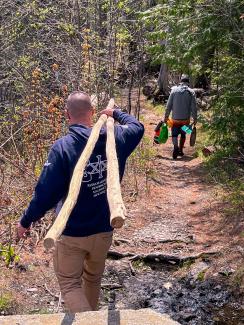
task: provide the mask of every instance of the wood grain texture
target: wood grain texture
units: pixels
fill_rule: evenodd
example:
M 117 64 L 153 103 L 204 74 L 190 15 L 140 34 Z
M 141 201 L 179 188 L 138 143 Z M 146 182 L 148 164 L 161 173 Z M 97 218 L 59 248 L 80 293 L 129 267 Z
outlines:
M 110 223 L 113 228 L 121 228 L 125 222 L 126 214 L 126 209 L 123 202 L 121 191 L 119 172 L 119 168 L 116 150 L 114 130 L 114 120 L 112 117 L 108 117 L 106 125 L 107 125 L 107 140 L 106 144 L 107 166 L 107 196 L 110 209 Z

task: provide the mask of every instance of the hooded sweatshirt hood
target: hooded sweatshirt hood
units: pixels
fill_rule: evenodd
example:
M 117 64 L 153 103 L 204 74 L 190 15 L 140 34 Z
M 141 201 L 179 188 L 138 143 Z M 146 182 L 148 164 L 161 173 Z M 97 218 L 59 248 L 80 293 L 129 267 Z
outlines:
M 71 136 L 75 138 L 79 141 L 82 139 L 84 139 L 88 140 L 92 130 L 92 127 L 88 127 L 84 125 L 80 124 L 73 124 L 69 126 L 69 130 L 68 135 L 70 134 Z M 106 141 L 106 130 L 103 126 L 100 131 L 100 133 L 99 140 L 103 140 Z

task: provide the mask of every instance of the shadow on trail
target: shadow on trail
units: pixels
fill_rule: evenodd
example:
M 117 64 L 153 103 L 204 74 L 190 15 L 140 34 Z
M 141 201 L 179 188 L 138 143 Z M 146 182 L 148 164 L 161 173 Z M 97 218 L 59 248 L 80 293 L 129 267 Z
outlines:
M 108 310 L 108 321 L 107 325 L 120 325 L 120 311 L 118 310 Z
M 66 313 L 64 316 L 64 317 L 62 321 L 61 325 L 72 325 L 74 323 L 75 319 L 75 314 L 70 314 Z
M 194 159 L 196 159 L 196 157 L 187 155 L 182 156 L 184 157 L 179 157 L 176 159 L 175 160 L 171 157 L 159 155 L 156 156 L 157 159 L 169 161 L 176 162 L 184 161 L 185 162 L 190 161 Z
M 182 156 L 184 157 L 178 158 L 177 159 L 179 160 L 187 162 L 187 161 L 191 161 L 195 159 L 196 159 L 196 157 L 187 155 Z
M 196 225 L 201 224 L 209 229 L 208 234 L 216 238 L 222 238 L 223 232 L 228 234 L 229 236 L 233 236 L 241 234 L 244 230 L 244 219 L 242 213 L 234 213 L 230 208 L 226 202 L 212 202 L 209 206 L 202 209 L 196 213 L 191 215 L 195 221 L 191 222 L 192 225 Z M 216 216 L 220 214 L 220 218 L 216 222 Z M 220 240 L 218 239 L 216 242 Z
M 155 165 L 156 167 L 156 171 L 155 176 L 156 174 L 157 183 L 165 186 L 167 185 L 177 189 L 184 189 L 184 187 L 187 192 L 190 186 L 197 185 L 200 190 L 207 190 L 212 186 L 204 180 L 204 172 L 202 164 L 198 164 L 194 165 L 194 164 L 189 165 L 184 163 L 191 162 L 194 158 L 187 155 L 184 159 L 178 160 L 172 160 L 171 158 L 165 157 L 160 158 Z M 173 162 L 170 165 L 166 162 L 171 160 Z

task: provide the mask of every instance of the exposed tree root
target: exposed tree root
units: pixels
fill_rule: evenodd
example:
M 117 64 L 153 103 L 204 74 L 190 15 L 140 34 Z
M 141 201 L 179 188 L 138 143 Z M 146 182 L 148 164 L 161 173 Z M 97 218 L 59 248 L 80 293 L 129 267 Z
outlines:
M 114 251 L 109 251 L 108 253 L 108 257 L 116 259 L 120 259 L 129 257 L 129 261 L 142 260 L 145 262 L 169 263 L 179 265 L 183 264 L 184 262 L 197 260 L 197 259 L 201 258 L 205 258 L 211 256 L 218 255 L 221 253 L 217 251 L 202 252 L 198 254 L 186 256 L 172 255 L 165 254 L 158 252 L 147 254 L 135 254 L 137 255 L 128 252 L 124 253 L 122 253 Z

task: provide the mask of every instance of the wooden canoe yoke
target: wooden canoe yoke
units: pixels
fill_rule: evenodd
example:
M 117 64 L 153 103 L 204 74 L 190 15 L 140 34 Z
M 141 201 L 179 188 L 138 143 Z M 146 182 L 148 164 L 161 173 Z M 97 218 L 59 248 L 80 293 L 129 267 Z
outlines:
M 71 180 L 67 197 L 58 215 L 49 231 L 44 239 L 44 245 L 47 250 L 54 246 L 56 241 L 62 233 L 65 227 L 69 217 L 77 201 L 80 190 L 85 169 L 99 137 L 100 131 L 103 126 L 106 122 L 107 132 L 106 153 L 107 157 L 107 195 L 110 211 L 110 223 L 113 228 L 121 228 L 125 222 L 126 214 L 126 209 L 124 205 L 121 190 L 119 172 L 119 168 L 115 144 L 114 127 L 114 119 L 104 114 L 100 116 L 93 128 L 87 143 L 75 167 Z M 107 108 L 114 108 L 114 99 L 110 99 Z

